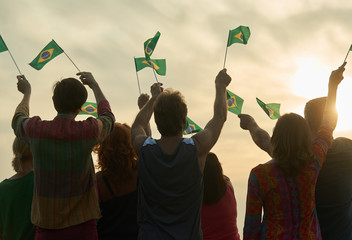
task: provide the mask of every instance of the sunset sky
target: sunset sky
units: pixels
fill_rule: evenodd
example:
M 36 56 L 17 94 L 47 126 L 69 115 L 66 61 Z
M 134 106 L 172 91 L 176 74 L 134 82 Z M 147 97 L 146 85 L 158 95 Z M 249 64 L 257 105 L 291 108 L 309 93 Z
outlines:
M 32 96 L 30 104 L 30 116 L 38 115 L 47 120 L 54 118 L 56 113 L 51 100 L 53 83 L 63 78 L 74 76 L 78 71 L 63 53 L 46 65 L 42 70 L 38 71 L 28 65 L 53 38 L 82 71 L 91 71 L 110 102 L 117 121 L 131 124 L 138 110 L 137 101 L 139 93 L 133 57 L 143 57 L 143 42 L 159 31 L 161 35 L 152 59 L 166 59 L 166 76 L 158 76 L 158 80 L 168 87 L 182 91 L 188 105 L 188 116 L 203 128 L 212 115 L 215 92 L 214 78 L 223 67 L 228 31 L 242 25 L 250 27 L 251 35 L 247 45 L 234 44 L 228 48 L 226 67 L 232 81 L 228 89 L 244 99 L 243 113 L 251 114 L 263 128 L 271 134 L 276 121 L 268 118 L 256 102 L 256 96 L 266 103 L 281 103 L 281 114 L 290 112 L 303 113 L 304 103 L 311 98 L 325 96 L 330 72 L 342 64 L 352 42 L 352 2 L 347 0 L 328 1 L 304 0 L 276 1 L 221 0 L 215 1 L 205 0 L 131 1 L 95 0 L 55 1 L 51 0 L 11 1 L 0 0 L 0 33 L 20 68 L 32 85 Z M 247 181 L 250 169 L 271 159 L 251 142 L 249 133 L 240 129 L 238 117 L 230 112 L 218 142 L 212 151 L 217 154 L 223 166 L 225 174 L 229 176 L 233 183 L 238 204 L 238 225 L 241 236 L 243 227 Z M 3 155 L 0 165 L 0 181 L 15 174 L 11 167 L 12 153 L 11 147 L 14 135 L 10 125 L 15 108 L 22 98 L 16 87 L 18 72 L 7 51 L 0 54 L 0 68 L 1 78 L 0 99 L 3 109 L 0 119 L 0 150 Z M 347 59 L 345 78 L 338 90 L 339 121 L 334 136 L 352 137 L 352 116 L 351 112 L 352 94 L 352 52 Z M 149 93 L 150 87 L 155 81 L 154 74 L 149 67 L 138 72 L 142 92 Z M 159 136 L 152 118 L 153 137 Z M 89 94 L 88 101 L 95 101 L 92 92 L 88 89 Z M 78 119 L 86 118 L 79 115 Z

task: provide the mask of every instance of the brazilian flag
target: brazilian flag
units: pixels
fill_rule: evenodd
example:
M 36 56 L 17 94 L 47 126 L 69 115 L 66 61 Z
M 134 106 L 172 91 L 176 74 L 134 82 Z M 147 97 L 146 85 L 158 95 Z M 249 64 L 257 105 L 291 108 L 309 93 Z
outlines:
M 53 40 L 48 44 L 44 47 L 44 48 L 38 55 L 29 65 L 38 70 L 42 69 L 47 63 L 60 54 L 64 52 L 62 48 Z
M 154 59 L 146 60 L 146 58 L 135 58 L 135 64 L 136 70 L 137 72 L 145 68 L 145 67 L 149 67 L 155 69 L 156 72 L 160 75 L 166 76 L 166 60 L 164 59 Z
M 81 108 L 81 111 L 77 114 L 80 115 L 91 115 L 97 118 L 98 116 L 97 108 L 97 104 L 92 102 L 86 102 L 86 104 L 85 102 Z
M 259 105 L 269 117 L 270 119 L 274 120 L 279 118 L 280 116 L 280 104 L 276 103 L 272 103 L 266 104 L 260 100 L 261 99 L 256 98 L 257 102 Z
M 149 39 L 144 42 L 144 46 L 145 58 L 148 60 L 150 60 L 150 58 L 153 52 L 158 41 L 160 36 L 160 32 L 158 31 L 155 35 L 154 37 Z
M 227 47 L 231 46 L 234 43 L 248 44 L 247 43 L 250 36 L 250 31 L 249 27 L 244 26 L 240 26 L 235 29 L 229 31 L 228 41 L 227 43 Z
M 0 52 L 3 52 L 8 50 L 8 49 L 4 41 L 1 36 L 0 34 Z
M 183 132 L 184 136 L 185 135 L 198 132 L 202 130 L 204 130 L 200 127 L 189 118 L 187 116 L 187 121 L 186 126 Z
M 226 95 L 227 103 L 227 107 L 228 111 L 229 111 L 237 115 L 240 114 L 241 114 L 241 112 L 244 100 L 240 97 L 228 90 L 225 91 L 227 91 Z

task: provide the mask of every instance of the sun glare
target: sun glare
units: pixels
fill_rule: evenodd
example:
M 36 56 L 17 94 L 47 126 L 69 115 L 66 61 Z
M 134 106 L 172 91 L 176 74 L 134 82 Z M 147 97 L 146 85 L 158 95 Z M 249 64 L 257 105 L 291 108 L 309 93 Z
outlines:
M 307 101 L 313 98 L 325 96 L 327 95 L 328 87 L 328 82 L 331 71 L 334 70 L 334 67 L 324 65 L 316 59 L 307 57 L 303 57 L 296 60 L 297 67 L 297 71 L 293 77 L 293 93 L 299 96 L 303 97 L 307 99 Z M 345 77 L 344 81 L 340 85 L 338 89 L 337 100 L 337 109 L 339 114 L 338 123 L 336 129 L 340 131 L 352 129 L 352 116 L 351 112 L 352 96 L 351 92 L 352 88 L 352 84 L 346 76 L 348 70 L 348 66 L 346 66 Z M 298 106 L 298 108 L 303 112 L 303 106 Z

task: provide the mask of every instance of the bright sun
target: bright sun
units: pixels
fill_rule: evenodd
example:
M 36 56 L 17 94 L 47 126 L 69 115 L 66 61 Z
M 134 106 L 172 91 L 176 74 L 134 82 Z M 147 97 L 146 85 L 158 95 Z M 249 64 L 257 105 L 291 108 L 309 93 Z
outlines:
M 327 96 L 328 82 L 331 71 L 336 67 L 327 66 L 320 63 L 317 59 L 308 57 L 303 57 L 296 60 L 298 68 L 293 78 L 293 93 L 299 96 L 303 97 L 307 99 L 307 101 L 313 98 Z M 340 131 L 352 129 L 352 106 L 351 108 L 352 100 L 352 83 L 349 78 L 345 76 L 351 71 L 351 70 L 347 63 L 346 68 L 344 75 L 345 77 L 338 89 L 337 100 L 337 109 L 339 114 L 338 123 L 336 129 Z M 299 109 L 303 112 L 303 105 Z

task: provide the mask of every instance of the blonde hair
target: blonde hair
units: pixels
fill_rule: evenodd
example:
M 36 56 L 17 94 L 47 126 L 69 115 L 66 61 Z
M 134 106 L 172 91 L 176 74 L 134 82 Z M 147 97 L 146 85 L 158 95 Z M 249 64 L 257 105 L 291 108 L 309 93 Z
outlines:
M 12 165 L 13 169 L 17 172 L 21 172 L 23 171 L 22 166 L 22 161 L 33 158 L 32 157 L 32 153 L 31 152 L 29 143 L 23 140 L 22 138 L 16 137 L 14 140 L 12 148 L 13 148 L 13 151 L 14 157 L 12 161 Z

